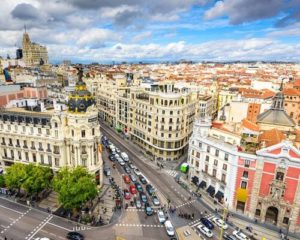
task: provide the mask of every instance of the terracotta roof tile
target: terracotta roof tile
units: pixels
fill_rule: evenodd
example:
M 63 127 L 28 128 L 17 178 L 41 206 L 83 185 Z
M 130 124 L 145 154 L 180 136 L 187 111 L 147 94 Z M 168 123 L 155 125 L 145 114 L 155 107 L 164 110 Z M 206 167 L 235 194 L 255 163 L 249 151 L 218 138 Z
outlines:
M 258 125 L 252 122 L 247 119 L 243 119 L 242 122 L 242 126 L 250 130 L 255 131 L 259 131 L 259 129 L 260 129 Z
M 280 130 L 276 129 L 272 129 L 264 132 L 259 136 L 259 142 L 262 144 L 264 142 L 266 146 L 267 147 L 280 143 L 281 141 L 286 139 L 285 135 Z

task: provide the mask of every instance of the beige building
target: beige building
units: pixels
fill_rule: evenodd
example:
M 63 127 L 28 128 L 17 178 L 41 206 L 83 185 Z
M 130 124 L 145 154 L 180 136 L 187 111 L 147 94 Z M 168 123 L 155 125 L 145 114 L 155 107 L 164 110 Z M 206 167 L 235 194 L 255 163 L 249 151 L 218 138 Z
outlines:
M 68 111 L 54 110 L 57 108 L 41 111 L 32 111 L 25 108 L 11 108 L 3 109 L 0 114 L 0 166 L 3 170 L 18 161 L 25 164 L 31 163 L 44 165 L 49 167 L 56 171 L 65 166 L 73 167 L 80 166 L 86 167 L 90 173 L 94 174 L 99 184 L 102 184 L 102 163 L 100 140 L 101 136 L 97 109 L 93 106 L 93 102 L 89 92 L 85 90 L 85 85 L 82 81 L 78 81 L 75 91 L 70 95 L 70 99 L 68 105 Z
M 48 64 L 48 55 L 47 48 L 31 41 L 27 32 L 26 31 L 23 35 L 22 47 L 23 53 L 23 58 L 26 65 L 27 66 L 43 65 Z

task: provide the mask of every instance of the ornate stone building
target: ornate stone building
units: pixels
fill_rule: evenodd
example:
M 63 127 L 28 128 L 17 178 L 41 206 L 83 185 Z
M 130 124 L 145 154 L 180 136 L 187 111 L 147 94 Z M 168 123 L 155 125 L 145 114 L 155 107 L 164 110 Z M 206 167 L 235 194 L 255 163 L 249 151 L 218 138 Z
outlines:
M 102 184 L 102 163 L 100 140 L 101 136 L 97 110 L 93 103 L 93 99 L 85 88 L 84 84 L 79 73 L 79 80 L 76 86 L 76 91 L 72 93 L 69 103 L 69 110 L 65 111 L 52 109 L 43 111 L 34 111 L 24 108 L 10 108 L 2 109 L 0 115 L 0 166 L 3 170 L 16 162 L 27 164 L 30 163 L 39 164 L 51 167 L 55 171 L 62 167 L 67 166 L 71 167 L 82 166 L 87 168 L 90 173 L 94 174 L 99 184 Z
M 23 35 L 22 47 L 23 53 L 23 58 L 26 65 L 26 66 L 30 66 L 43 65 L 48 64 L 48 53 L 46 47 L 40 45 L 31 41 L 29 37 L 29 35 L 25 30 L 25 33 Z

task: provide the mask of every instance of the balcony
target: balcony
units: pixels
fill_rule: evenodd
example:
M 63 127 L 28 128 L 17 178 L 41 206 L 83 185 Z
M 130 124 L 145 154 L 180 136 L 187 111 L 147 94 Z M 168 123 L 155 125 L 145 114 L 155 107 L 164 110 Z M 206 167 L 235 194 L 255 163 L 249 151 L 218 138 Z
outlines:
M 29 146 L 25 145 L 22 147 L 27 149 L 28 147 Z
M 38 148 L 39 151 L 44 151 L 44 149 L 42 148 Z
M 51 149 L 47 148 L 49 149 L 46 149 L 47 152 L 51 152 Z
M 35 146 L 31 146 L 32 151 L 33 150 L 36 150 Z
M 58 151 L 53 151 L 53 153 L 59 155 L 61 153 Z
M 5 142 L 2 142 L 1 145 L 5 146 L 6 145 Z

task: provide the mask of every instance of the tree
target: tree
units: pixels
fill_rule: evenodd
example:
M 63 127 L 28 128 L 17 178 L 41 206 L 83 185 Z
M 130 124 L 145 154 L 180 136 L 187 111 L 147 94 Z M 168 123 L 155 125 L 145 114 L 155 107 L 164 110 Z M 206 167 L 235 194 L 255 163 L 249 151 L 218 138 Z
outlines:
M 0 175 L 0 187 L 5 187 L 5 179 L 4 175 Z
M 19 163 L 15 163 L 15 164 L 8 168 L 6 173 L 5 176 L 5 183 L 8 188 L 18 190 L 18 192 L 21 188 L 23 182 L 26 178 L 26 165 Z
M 95 180 L 93 176 L 88 173 L 86 169 L 82 167 L 70 168 L 65 167 L 65 168 L 60 169 L 56 176 L 54 177 L 53 182 L 53 186 L 54 190 L 58 193 L 59 197 L 59 201 L 65 209 L 73 210 L 72 209 L 78 208 L 84 203 L 93 198 L 97 196 L 97 188 Z
M 48 188 L 50 185 L 52 176 L 52 172 L 50 168 L 41 166 L 40 165 L 36 166 L 32 164 L 28 164 L 30 165 L 26 165 L 25 169 L 26 171 L 26 175 L 25 179 L 22 184 L 22 188 L 30 195 L 37 194 L 44 189 Z

